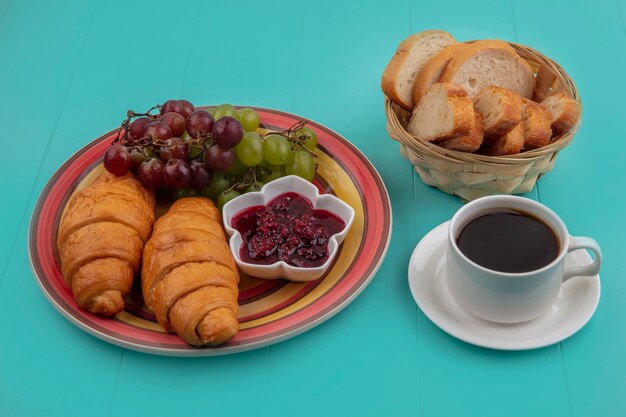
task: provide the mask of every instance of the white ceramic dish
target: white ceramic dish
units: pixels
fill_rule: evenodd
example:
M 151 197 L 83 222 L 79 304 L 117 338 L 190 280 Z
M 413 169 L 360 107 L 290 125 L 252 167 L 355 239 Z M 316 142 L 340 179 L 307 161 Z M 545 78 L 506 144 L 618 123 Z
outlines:
M 270 279 L 284 278 L 293 281 L 302 282 L 315 280 L 323 276 L 337 254 L 339 245 L 343 242 L 353 222 L 355 214 L 353 208 L 338 198 L 330 194 L 320 194 L 316 186 L 300 177 L 291 175 L 273 181 L 263 186 L 259 192 L 247 193 L 232 200 L 225 204 L 222 211 L 224 227 L 230 238 L 229 242 L 230 248 L 236 263 L 241 270 L 248 274 L 259 278 Z M 326 210 L 336 215 L 344 222 L 345 226 L 341 232 L 331 236 L 328 242 L 328 248 L 329 256 L 325 263 L 318 267 L 305 268 L 293 266 L 281 261 L 268 265 L 263 265 L 245 262 L 241 258 L 239 253 L 242 243 L 241 234 L 231 226 L 233 217 L 247 208 L 255 206 L 263 206 L 275 198 L 287 192 L 295 192 L 309 199 L 313 205 L 314 209 Z
M 547 313 L 535 319 L 520 323 L 506 324 L 491 322 L 472 315 L 460 307 L 449 292 L 447 284 L 446 257 L 448 221 L 430 231 L 415 248 L 409 264 L 408 275 L 411 292 L 416 302 L 424 314 L 436 325 L 449 334 L 468 343 L 487 348 L 506 350 L 526 350 L 548 346 L 566 339 L 581 329 L 593 315 L 600 299 L 600 283 L 599 276 L 587 277 L 580 276 L 572 278 L 562 285 L 558 297 Z M 565 263 L 569 266 L 580 266 L 590 264 L 593 260 L 585 250 L 576 250 L 566 255 Z

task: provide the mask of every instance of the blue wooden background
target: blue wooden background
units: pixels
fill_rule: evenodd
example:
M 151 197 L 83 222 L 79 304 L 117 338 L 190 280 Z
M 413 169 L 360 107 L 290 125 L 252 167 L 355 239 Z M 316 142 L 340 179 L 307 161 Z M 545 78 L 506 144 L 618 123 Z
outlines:
M 576 1 L 514 0 L 510 2 L 393 0 L 341 2 L 336 0 L 234 1 L 0 0 L 0 290 L 0 416 L 122 416 L 126 415 L 289 416 L 496 416 L 605 417 L 626 416 L 626 286 L 624 193 L 626 153 L 624 105 L 626 61 L 625 0 Z M 75 328 L 50 306 L 33 280 L 26 247 L 28 223 L 34 203 L 48 178 L 67 157 L 93 138 L 119 124 L 127 108 L 143 108 L 179 96 L 200 104 L 234 103 L 270 107 L 297 113 L 322 123 L 344 135 L 366 154 L 381 173 L 390 193 L 394 215 L 393 237 L 387 258 L 370 286 L 342 313 L 316 329 L 278 345 L 232 356 L 196 359 L 156 357 L 111 346 Z M 500 38 L 533 46 L 562 64 L 576 82 L 584 101 L 584 122 L 572 145 L 561 153 L 554 170 L 529 194 L 559 212 L 574 234 L 595 236 L 603 248 L 602 298 L 595 316 L 581 332 L 559 344 L 531 352 L 500 352 L 470 346 L 443 333 L 418 310 L 409 293 L 406 272 L 411 249 L 430 229 L 451 217 L 461 201 L 422 184 L 386 133 L 380 75 L 401 39 L 415 31 L 438 28 L 450 31 L 458 39 Z

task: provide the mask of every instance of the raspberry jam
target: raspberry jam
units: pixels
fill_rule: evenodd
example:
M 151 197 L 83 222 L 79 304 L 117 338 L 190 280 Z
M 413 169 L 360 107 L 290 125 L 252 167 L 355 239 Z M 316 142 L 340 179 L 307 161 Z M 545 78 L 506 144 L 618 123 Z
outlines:
M 264 206 L 253 206 L 239 213 L 233 217 L 232 226 L 241 233 L 243 241 L 240 251 L 240 257 L 244 262 L 260 264 L 271 264 L 281 260 L 293 266 L 300 267 L 316 267 L 322 265 L 328 258 L 328 238 L 346 228 L 344 222 L 335 215 L 325 210 L 314 209 L 312 203 L 305 197 L 292 191 L 278 196 Z

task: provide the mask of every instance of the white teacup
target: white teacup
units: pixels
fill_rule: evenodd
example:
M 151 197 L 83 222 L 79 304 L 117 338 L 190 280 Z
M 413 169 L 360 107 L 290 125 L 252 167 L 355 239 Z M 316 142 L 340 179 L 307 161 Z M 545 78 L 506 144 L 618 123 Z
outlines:
M 484 197 L 468 203 L 456 212 L 449 225 L 447 258 L 446 263 L 449 289 L 451 294 L 461 307 L 470 313 L 485 320 L 502 323 L 513 323 L 527 321 L 540 316 L 548 311 L 558 296 L 561 284 L 574 276 L 594 276 L 599 273 L 602 257 L 600 248 L 597 242 L 591 238 L 570 236 L 564 223 L 552 210 L 533 200 L 515 196 L 502 195 Z M 489 269 L 475 263 L 462 253 L 457 244 L 457 237 L 468 223 L 483 214 L 494 209 L 506 209 L 524 212 L 543 220 L 557 235 L 560 246 L 557 257 L 546 266 L 528 272 L 516 273 L 501 272 Z M 587 249 L 594 253 L 594 262 L 584 266 L 565 266 L 565 259 L 568 253 L 577 249 Z

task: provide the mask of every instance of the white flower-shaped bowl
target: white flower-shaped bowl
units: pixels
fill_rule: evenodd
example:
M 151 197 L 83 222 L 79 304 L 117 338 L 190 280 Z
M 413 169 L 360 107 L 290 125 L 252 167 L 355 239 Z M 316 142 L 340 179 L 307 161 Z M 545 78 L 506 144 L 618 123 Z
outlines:
M 260 278 L 269 279 L 284 278 L 293 281 L 302 282 L 315 280 L 323 276 L 332 263 L 338 252 L 338 248 L 345 238 L 353 222 L 355 214 L 353 208 L 335 196 L 328 194 L 320 195 L 316 186 L 298 176 L 290 175 L 273 181 L 263 186 L 259 192 L 250 192 L 237 197 L 225 204 L 222 211 L 224 227 L 230 238 L 229 242 L 230 248 L 236 263 L 241 270 L 249 275 Z M 241 234 L 232 227 L 232 220 L 236 215 L 253 206 L 263 206 L 277 197 L 288 192 L 295 192 L 310 200 L 314 209 L 325 210 L 335 215 L 343 221 L 345 226 L 342 231 L 329 237 L 328 244 L 328 259 L 321 265 L 317 267 L 298 267 L 290 265 L 283 261 L 267 265 L 255 264 L 242 261 L 240 251 L 243 242 Z

